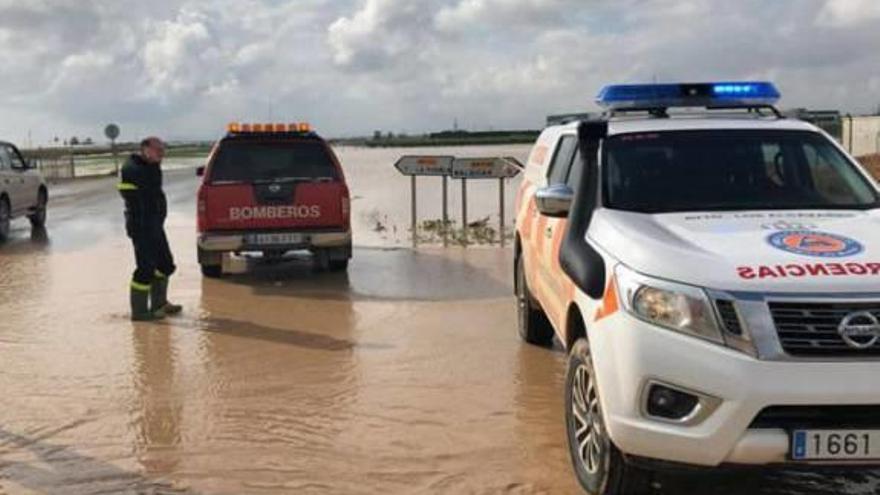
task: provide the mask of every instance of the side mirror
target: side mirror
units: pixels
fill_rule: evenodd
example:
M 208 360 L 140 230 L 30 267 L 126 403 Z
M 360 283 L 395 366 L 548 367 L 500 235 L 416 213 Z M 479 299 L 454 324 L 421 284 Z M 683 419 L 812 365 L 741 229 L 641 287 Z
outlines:
M 567 217 L 570 210 L 574 194 L 573 190 L 567 185 L 563 184 L 558 184 L 542 188 L 537 191 L 535 195 L 536 204 L 540 213 L 545 216 L 561 218 Z
M 204 176 L 205 170 L 205 166 L 198 166 L 196 170 L 196 175 L 197 177 L 201 177 Z

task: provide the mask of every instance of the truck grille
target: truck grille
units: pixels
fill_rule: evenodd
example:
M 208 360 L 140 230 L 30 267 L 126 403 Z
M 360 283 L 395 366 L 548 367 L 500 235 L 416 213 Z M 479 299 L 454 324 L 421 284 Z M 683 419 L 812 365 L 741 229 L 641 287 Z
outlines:
M 845 317 L 853 313 L 867 311 L 880 319 L 880 302 L 858 303 L 832 303 L 770 302 L 769 306 L 781 344 L 786 353 L 793 356 L 852 357 L 880 356 L 880 341 L 867 349 L 859 349 L 849 346 L 838 333 L 838 328 Z

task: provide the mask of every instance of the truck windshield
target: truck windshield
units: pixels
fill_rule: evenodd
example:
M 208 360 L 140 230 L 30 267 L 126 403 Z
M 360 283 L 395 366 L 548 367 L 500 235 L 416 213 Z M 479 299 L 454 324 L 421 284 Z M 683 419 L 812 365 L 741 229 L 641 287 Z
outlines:
M 275 182 L 300 179 L 310 180 L 317 179 L 336 179 L 338 174 L 324 143 L 313 141 L 236 141 L 230 140 L 222 142 L 211 166 L 211 181 L 215 183 L 221 182 Z
M 718 210 L 791 209 L 867 209 L 879 207 L 876 189 L 828 139 L 818 133 L 805 131 L 714 130 L 710 131 L 684 131 L 626 134 L 609 137 L 603 146 L 603 190 L 606 206 L 614 209 L 651 213 Z

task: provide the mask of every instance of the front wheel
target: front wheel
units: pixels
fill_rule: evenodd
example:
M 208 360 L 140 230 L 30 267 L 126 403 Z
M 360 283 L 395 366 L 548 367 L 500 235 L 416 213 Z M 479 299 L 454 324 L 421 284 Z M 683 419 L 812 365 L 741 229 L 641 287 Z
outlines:
M 600 393 L 587 339 L 581 338 L 575 343 L 570 352 L 566 377 L 565 402 L 566 432 L 570 454 L 577 480 L 582 488 L 590 495 L 638 495 L 651 493 L 652 476 L 650 472 L 628 464 L 622 453 L 617 449 L 611 440 L 605 424 L 600 398 Z

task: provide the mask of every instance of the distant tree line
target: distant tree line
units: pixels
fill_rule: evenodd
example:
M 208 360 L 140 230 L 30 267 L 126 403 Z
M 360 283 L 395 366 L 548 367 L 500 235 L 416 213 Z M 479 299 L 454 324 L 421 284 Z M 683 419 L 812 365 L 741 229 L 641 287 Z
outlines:
M 94 141 L 91 137 L 87 137 L 81 140 L 78 136 L 73 136 L 68 139 L 62 139 L 57 136 L 53 137 L 53 142 L 56 146 L 60 144 L 64 146 L 94 146 Z

